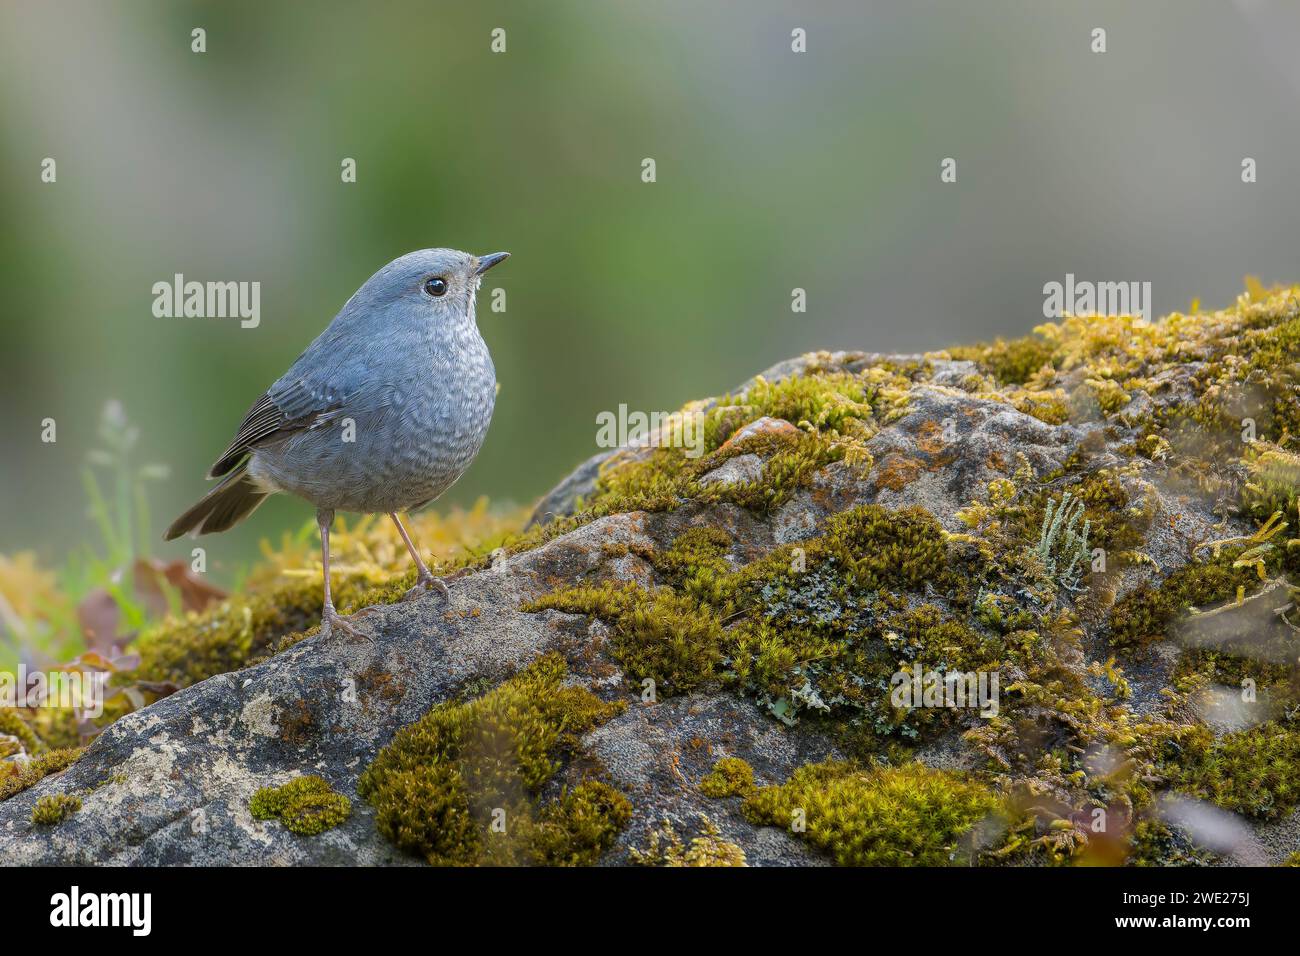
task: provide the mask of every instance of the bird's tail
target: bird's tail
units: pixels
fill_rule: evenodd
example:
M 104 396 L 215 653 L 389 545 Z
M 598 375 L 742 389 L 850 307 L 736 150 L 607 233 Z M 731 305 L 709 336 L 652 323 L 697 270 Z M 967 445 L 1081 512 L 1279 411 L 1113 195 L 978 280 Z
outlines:
M 243 466 L 230 473 L 220 484 L 173 522 L 164 535 L 164 540 L 172 540 L 188 533 L 199 535 L 225 531 L 241 521 L 254 511 L 270 493 L 260 489 Z

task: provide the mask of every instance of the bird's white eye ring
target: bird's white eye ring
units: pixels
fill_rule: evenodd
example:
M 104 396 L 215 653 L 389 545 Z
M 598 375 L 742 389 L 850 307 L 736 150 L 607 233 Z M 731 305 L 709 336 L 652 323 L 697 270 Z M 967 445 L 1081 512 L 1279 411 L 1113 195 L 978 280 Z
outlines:
M 448 285 L 445 279 L 438 277 L 430 277 L 424 284 L 424 291 L 431 296 L 436 297 L 441 297 L 445 295 L 448 289 Z

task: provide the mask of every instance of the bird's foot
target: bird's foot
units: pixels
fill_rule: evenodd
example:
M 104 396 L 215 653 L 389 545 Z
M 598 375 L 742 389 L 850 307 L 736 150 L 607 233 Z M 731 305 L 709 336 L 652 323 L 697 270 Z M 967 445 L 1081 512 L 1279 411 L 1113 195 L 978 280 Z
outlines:
M 421 573 L 415 585 L 404 594 L 403 601 L 409 601 L 416 600 L 429 589 L 437 590 L 446 602 L 450 605 L 450 593 L 447 585 L 444 580 L 431 574 Z
M 332 605 L 328 605 L 323 609 L 320 634 L 327 638 L 331 635 L 336 628 L 354 639 L 359 639 L 374 643 L 373 638 L 337 612 Z

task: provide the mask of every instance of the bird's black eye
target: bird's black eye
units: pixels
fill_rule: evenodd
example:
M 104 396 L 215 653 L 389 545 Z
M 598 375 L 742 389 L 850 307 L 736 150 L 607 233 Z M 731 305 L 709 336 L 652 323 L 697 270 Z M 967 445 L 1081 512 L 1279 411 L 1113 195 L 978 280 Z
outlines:
M 441 297 L 447 293 L 448 285 L 444 278 L 436 277 L 427 279 L 424 285 L 424 290 L 430 295 L 434 297 Z

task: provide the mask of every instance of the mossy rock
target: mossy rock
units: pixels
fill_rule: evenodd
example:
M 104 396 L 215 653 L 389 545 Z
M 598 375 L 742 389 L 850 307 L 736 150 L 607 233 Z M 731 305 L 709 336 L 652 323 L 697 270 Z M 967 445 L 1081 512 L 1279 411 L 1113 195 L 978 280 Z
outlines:
M 558 769 L 557 757 L 579 734 L 617 714 L 622 707 L 604 703 L 583 688 L 561 686 L 568 670 L 559 655 L 548 655 L 486 695 L 463 703 L 443 703 L 400 732 L 361 775 L 357 791 L 375 807 L 378 831 L 401 849 L 419 854 L 432 864 L 591 863 L 623 825 L 631 812 L 625 798 L 599 782 L 586 782 L 547 806 L 539 806 L 535 796 Z
M 399 542 L 358 535 L 334 582 L 341 611 L 360 610 L 369 641 L 318 635 L 319 581 L 305 557 L 270 551 L 252 589 L 197 615 L 151 628 L 136 641 L 142 664 L 116 685 L 142 693 L 149 706 L 127 717 L 135 697 L 115 697 L 97 740 L 78 756 L 84 725 L 41 709 L 1 724 L 0 861 L 307 865 L 344 863 L 725 865 L 830 861 L 866 865 L 1206 861 L 1194 838 L 1160 819 L 1163 798 L 1205 801 L 1255 827 L 1294 813 L 1296 664 L 1234 634 L 1195 643 L 1188 623 L 1230 630 L 1266 606 L 1285 645 L 1298 622 L 1289 585 L 1300 580 L 1300 459 L 1290 446 L 1300 427 L 1300 327 L 1295 289 L 1250 289 L 1226 309 L 1143 322 L 1131 317 L 1069 317 L 1023 338 L 914 356 L 813 352 L 682 411 L 701 416 L 700 455 L 669 443 L 599 455 L 547 500 L 533 528 L 466 541 L 450 594 L 397 603 L 410 581 Z M 899 677 L 920 673 L 938 689 L 975 677 L 1001 678 L 994 706 L 895 696 Z M 60 794 L 83 799 L 52 840 L 29 822 L 53 812 Z M 184 814 L 199 814 L 213 833 L 180 846 L 167 835 Z M 1234 698 L 1228 733 L 1204 724 L 1197 702 Z M 1116 823 L 1103 839 L 1087 827 L 1098 809 Z M 1268 842 L 1266 862 L 1279 863 L 1300 849 Z M 249 841 L 249 812 L 268 821 Z

